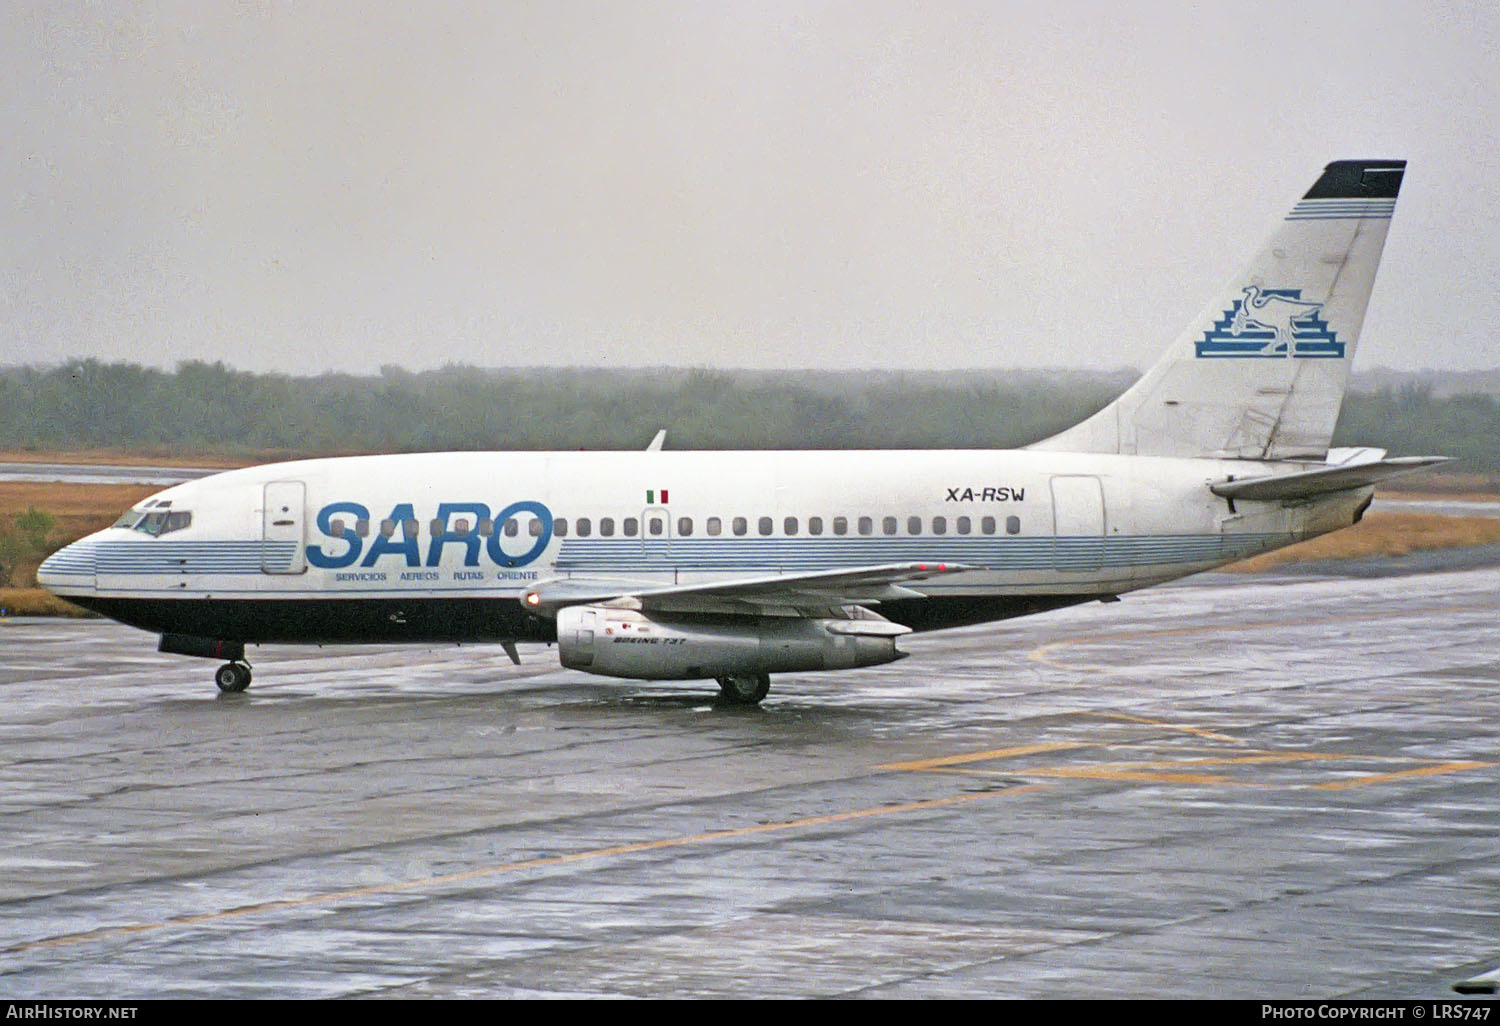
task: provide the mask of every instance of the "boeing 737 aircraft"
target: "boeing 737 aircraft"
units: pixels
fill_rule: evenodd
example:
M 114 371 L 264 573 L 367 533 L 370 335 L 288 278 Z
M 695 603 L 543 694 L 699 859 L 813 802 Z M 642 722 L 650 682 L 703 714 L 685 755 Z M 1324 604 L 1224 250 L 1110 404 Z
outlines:
M 231 471 L 171 487 L 130 510 L 116 524 L 54 553 L 38 571 L 41 584 L 74 603 L 160 636 L 160 651 L 225 660 L 215 679 L 222 691 L 243 691 L 251 680 L 244 646 L 258 643 L 497 642 L 516 660 L 516 642 L 556 642 L 564 668 L 635 679 L 716 679 L 726 703 L 757 704 L 769 691 L 769 674 L 872 666 L 903 658 L 896 641 L 908 633 L 986 622 L 1117 596 L 1349 526 L 1370 506 L 1374 483 L 1442 460 L 1328 448 L 1403 173 L 1404 160 L 1347 160 L 1330 164 L 1241 275 L 1204 309 L 1141 380 L 1094 417 L 1023 450 L 712 452 L 638 452 L 450 453 L 317 459 Z

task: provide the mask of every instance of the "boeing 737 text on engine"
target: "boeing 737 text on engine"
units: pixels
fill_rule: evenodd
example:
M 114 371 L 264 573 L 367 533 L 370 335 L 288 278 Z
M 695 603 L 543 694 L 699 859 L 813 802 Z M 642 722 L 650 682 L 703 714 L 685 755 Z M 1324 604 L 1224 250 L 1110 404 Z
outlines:
M 517 642 L 557 643 L 561 664 L 584 672 L 636 679 L 716 679 L 726 702 L 756 703 L 766 696 L 771 673 L 848 669 L 901 659 L 896 641 L 907 633 L 992 621 L 1121 595 L 1357 523 L 1380 480 L 1441 462 L 1437 457 L 1386 458 L 1382 450 L 1328 448 L 1405 166 L 1390 159 L 1332 162 L 1245 269 L 1213 299 L 1140 380 L 1110 405 L 1071 429 L 1018 451 L 666 452 L 658 440 L 640 452 L 451 453 L 318 459 L 232 471 L 168 488 L 126 513 L 118 523 L 54 553 L 37 573 L 42 584 L 71 601 L 160 636 L 161 651 L 222 659 L 215 681 L 226 692 L 248 687 L 247 643 L 498 642 L 517 660 Z

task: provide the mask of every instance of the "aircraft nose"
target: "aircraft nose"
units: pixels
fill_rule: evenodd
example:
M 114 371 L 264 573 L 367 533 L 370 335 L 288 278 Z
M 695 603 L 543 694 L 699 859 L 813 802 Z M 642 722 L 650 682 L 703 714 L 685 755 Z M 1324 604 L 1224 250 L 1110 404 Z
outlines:
M 41 587 L 58 594 L 64 594 L 81 589 L 92 591 L 95 586 L 97 545 L 92 539 L 84 539 L 68 545 L 49 556 L 39 567 L 36 574 L 37 582 Z

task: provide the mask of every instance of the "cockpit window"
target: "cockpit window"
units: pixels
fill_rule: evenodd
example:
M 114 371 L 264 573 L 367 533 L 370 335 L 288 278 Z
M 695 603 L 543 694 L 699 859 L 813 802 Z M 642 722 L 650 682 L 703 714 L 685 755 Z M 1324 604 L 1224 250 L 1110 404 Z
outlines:
M 136 529 L 157 536 L 186 528 L 191 522 L 191 513 L 187 511 L 168 511 L 158 510 L 149 514 Z
M 141 508 L 132 510 L 123 515 L 113 526 L 136 530 L 154 537 L 186 528 L 191 524 L 192 512 L 184 510 L 172 510 L 164 508 L 152 509 Z

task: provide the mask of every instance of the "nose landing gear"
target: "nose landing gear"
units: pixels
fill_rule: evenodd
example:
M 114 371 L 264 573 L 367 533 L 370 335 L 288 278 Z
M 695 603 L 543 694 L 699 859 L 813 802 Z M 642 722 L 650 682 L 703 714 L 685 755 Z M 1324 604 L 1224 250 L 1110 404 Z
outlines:
M 247 689 L 251 681 L 251 669 L 244 657 L 245 646 L 242 641 L 212 638 L 199 636 L 167 633 L 161 636 L 157 651 L 165 653 L 217 659 L 230 659 L 217 670 L 214 677 L 215 683 L 222 693 L 239 693 Z

